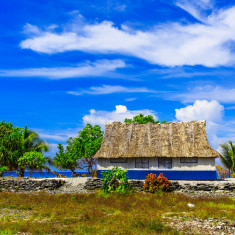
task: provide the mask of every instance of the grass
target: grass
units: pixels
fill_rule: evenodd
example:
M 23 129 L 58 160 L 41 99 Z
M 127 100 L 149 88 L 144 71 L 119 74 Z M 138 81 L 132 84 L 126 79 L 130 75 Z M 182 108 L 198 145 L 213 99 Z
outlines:
M 86 234 L 169 234 L 179 234 L 178 232 L 163 223 L 163 215 L 179 215 L 201 218 L 199 219 L 216 218 L 225 219 L 235 221 L 235 214 L 234 201 L 230 198 L 219 198 L 215 199 L 209 198 L 190 198 L 184 195 L 171 193 L 151 194 L 137 193 L 130 195 L 120 195 L 114 194 L 106 196 L 99 192 L 92 194 L 61 194 L 53 195 L 44 193 L 34 194 L 0 192 L 0 234 L 13 234 L 17 232 L 21 232 L 37 234 L 63 234 L 67 233 Z M 192 203 L 196 206 L 190 209 L 186 203 Z

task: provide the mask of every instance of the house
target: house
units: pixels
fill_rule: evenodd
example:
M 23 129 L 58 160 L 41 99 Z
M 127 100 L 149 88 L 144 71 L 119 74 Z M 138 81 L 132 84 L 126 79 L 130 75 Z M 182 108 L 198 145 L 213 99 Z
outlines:
M 206 133 L 206 121 L 192 121 L 190 122 L 172 122 L 164 124 L 152 123 L 141 124 L 135 123 L 126 123 L 114 122 L 105 125 L 105 132 L 100 150 L 94 155 L 98 160 L 97 177 L 102 178 L 101 171 L 109 170 L 117 166 L 128 170 L 128 177 L 131 179 L 144 179 L 150 173 L 158 174 L 161 173 L 169 179 L 202 180 L 216 180 L 215 158 L 220 154 L 214 150 L 209 144 Z

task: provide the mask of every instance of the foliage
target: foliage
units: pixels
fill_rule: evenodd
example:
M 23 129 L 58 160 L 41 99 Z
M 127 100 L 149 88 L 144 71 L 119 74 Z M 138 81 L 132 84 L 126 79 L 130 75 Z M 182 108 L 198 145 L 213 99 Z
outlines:
M 17 159 L 24 154 L 22 153 L 24 152 L 22 143 L 23 129 L 18 127 L 14 127 L 12 123 L 6 123 L 5 121 L 1 121 L 3 122 L 0 122 L 0 166 L 6 166 L 11 170 L 17 169 L 18 165 Z
M 25 126 L 25 128 L 23 130 L 23 137 L 22 142 L 24 150 L 24 152 L 29 152 L 33 151 L 40 152 L 48 152 L 49 150 L 48 144 L 42 139 L 40 137 L 38 133 L 32 130 L 29 130 L 27 126 Z
M 3 174 L 9 170 L 8 167 L 4 166 L 0 166 L 0 176 L 1 178 Z
M 231 173 L 232 177 L 235 177 L 235 144 L 232 143 L 232 141 L 228 141 L 228 143 L 225 143 L 220 145 L 222 149 L 222 155 L 221 153 L 220 158 L 223 164 Z
M 223 179 L 226 178 L 230 178 L 231 176 L 231 175 L 230 171 L 216 164 L 216 170 L 219 177 L 219 178 Z
M 82 130 L 78 132 L 78 136 L 74 138 L 69 138 L 66 149 L 65 151 L 61 143 L 58 146 L 59 151 L 54 158 L 55 166 L 61 169 L 70 169 L 73 173 L 74 176 L 76 168 L 84 169 L 88 170 L 89 175 L 93 175 L 95 172 L 96 161 L 93 157 L 100 148 L 103 136 L 103 132 L 99 125 L 92 126 L 91 124 L 87 124 Z
M 142 114 L 140 114 L 135 116 L 134 115 L 133 119 L 129 119 L 127 118 L 123 121 L 126 123 L 142 123 L 142 124 L 150 122 L 153 123 L 161 123 L 157 120 L 156 122 L 154 119 L 152 115 L 149 115 L 145 116 Z M 161 122 L 164 123 L 166 123 L 166 121 Z
M 165 192 L 169 191 L 170 182 L 167 178 L 163 176 L 163 172 L 162 174 L 161 172 L 157 178 L 156 174 L 155 174 L 149 173 L 145 180 L 144 186 L 144 190 L 148 191 L 152 193 L 156 193 L 155 192 L 160 190 Z
M 112 193 L 116 192 L 118 193 L 125 194 L 129 192 L 130 190 L 130 186 L 128 183 L 127 171 L 128 170 L 124 169 L 123 170 L 117 167 L 116 167 L 111 170 L 107 171 L 102 171 L 101 173 L 103 177 L 104 184 L 103 184 L 102 188 L 105 193 Z
M 30 170 L 30 176 L 32 171 L 42 169 L 44 164 L 45 164 L 46 160 L 46 158 L 44 158 L 43 153 L 38 152 L 34 151 L 35 152 L 26 152 L 23 156 L 18 159 L 18 164 L 20 168 L 25 170 L 26 169 Z
M 58 147 L 59 151 L 53 159 L 54 163 L 54 166 L 61 170 L 65 170 L 67 169 L 71 170 L 72 173 L 75 174 L 75 170 L 78 166 L 78 161 L 79 157 L 76 153 L 71 147 L 71 138 L 67 141 L 68 145 L 65 152 L 63 145 L 60 143 L 59 142 Z
M 46 142 L 40 138 L 38 134 L 34 131 L 28 129 L 27 126 L 24 128 L 14 127 L 12 123 L 7 123 L 3 120 L 0 124 L 0 166 L 6 166 L 10 170 L 19 170 L 19 175 L 24 177 L 24 167 L 19 165 L 19 159 L 23 157 L 24 153 L 33 151 L 40 152 L 44 152 L 48 151 L 48 146 Z

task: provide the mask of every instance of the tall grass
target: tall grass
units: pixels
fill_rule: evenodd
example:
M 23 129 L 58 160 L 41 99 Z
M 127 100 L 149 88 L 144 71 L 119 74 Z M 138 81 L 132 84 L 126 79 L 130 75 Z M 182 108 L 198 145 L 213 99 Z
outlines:
M 70 233 L 83 234 L 152 234 L 161 233 L 176 234 L 178 232 L 163 224 L 162 219 L 163 215 L 170 212 L 179 214 L 182 213 L 202 219 L 210 217 L 221 218 L 231 220 L 235 220 L 235 214 L 234 201 L 229 198 L 221 198 L 217 199 L 205 198 L 197 198 L 193 199 L 186 196 L 172 193 L 152 194 L 138 193 L 131 195 L 122 195 L 112 194 L 105 197 L 102 193 L 86 194 L 60 194 L 54 195 L 43 193 L 35 194 L 13 193 L 2 192 L 0 195 L 0 234 L 5 234 L 1 231 L 6 231 L 5 235 L 17 232 L 27 232 L 35 234 L 49 233 L 54 234 Z M 192 203 L 196 206 L 190 209 L 186 203 Z

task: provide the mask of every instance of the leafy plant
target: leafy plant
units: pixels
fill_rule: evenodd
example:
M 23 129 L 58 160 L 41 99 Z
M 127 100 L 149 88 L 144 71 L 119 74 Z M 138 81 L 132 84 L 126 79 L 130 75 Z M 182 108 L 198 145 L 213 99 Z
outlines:
M 144 114 L 141 114 L 134 116 L 133 119 L 129 119 L 127 118 L 123 121 L 126 123 L 140 123 L 142 124 L 150 122 L 153 123 L 160 123 L 159 120 L 155 121 L 152 115 L 150 115 L 144 116 Z M 166 121 L 161 122 L 164 123 L 166 123 Z
M 167 178 L 163 176 L 163 172 L 162 174 L 161 172 L 157 178 L 156 174 L 155 174 L 149 173 L 145 180 L 144 186 L 144 190 L 149 192 L 154 193 L 160 190 L 161 191 L 169 191 L 170 182 Z
M 75 170 L 78 166 L 78 162 L 79 156 L 75 154 L 73 150 L 67 146 L 67 151 L 65 151 L 63 146 L 60 142 L 58 145 L 58 147 L 59 151 L 53 159 L 54 163 L 54 166 L 61 170 L 68 169 L 73 173 L 73 175 L 75 174 Z M 69 139 L 67 142 L 67 144 L 69 140 L 70 141 Z
M 101 173 L 103 177 L 104 184 L 103 184 L 102 188 L 105 193 L 112 193 L 116 192 L 121 194 L 125 194 L 129 192 L 130 192 L 130 186 L 128 183 L 127 170 L 125 169 L 121 169 L 118 167 L 116 167 L 111 170 L 107 171 L 102 171 Z
M 4 173 L 5 173 L 9 170 L 8 167 L 4 166 L 1 166 L 0 169 L 0 177 L 2 177 Z
M 223 164 L 231 173 L 232 177 L 235 177 L 235 144 L 232 143 L 232 141 L 228 141 L 228 143 L 225 143 L 220 145 L 222 149 L 222 155 L 221 153 L 220 158 Z
M 0 123 L 0 167 L 3 166 L 7 166 L 10 170 L 14 170 L 18 168 L 18 158 L 23 155 L 23 151 L 24 152 L 22 143 L 23 129 L 18 127 L 14 127 L 12 123 L 8 123 L 4 121 L 3 121 L 1 122 Z
M 24 150 L 24 152 L 29 152 L 33 151 L 40 152 L 48 152 L 49 150 L 48 144 L 41 138 L 40 137 L 38 133 L 32 130 L 28 129 L 28 128 L 26 125 L 25 128 L 23 130 L 23 136 L 22 143 Z
M 27 126 L 24 128 L 14 127 L 12 123 L 7 123 L 3 120 L 0 124 L 0 167 L 5 166 L 9 168 L 9 170 L 18 170 L 19 176 L 24 177 L 24 169 L 21 167 L 19 167 L 19 158 L 23 157 L 24 153 L 33 151 L 40 152 L 44 152 L 48 151 L 48 146 L 46 142 L 42 139 L 39 136 L 36 132 L 28 129 Z
M 19 167 L 24 170 L 26 169 L 30 170 L 30 175 L 31 177 L 31 172 L 35 170 L 42 169 L 44 164 L 45 164 L 46 160 L 46 158 L 44 158 L 43 153 L 37 152 L 26 152 L 23 156 L 19 158 L 18 163 Z
M 91 124 L 87 124 L 82 130 L 78 132 L 78 136 L 74 138 L 70 138 L 67 142 L 67 146 L 65 151 L 62 144 L 58 144 L 59 153 L 56 153 L 56 157 L 53 158 L 56 167 L 60 169 L 68 169 L 72 171 L 73 175 L 77 175 L 75 173 L 76 168 L 88 170 L 89 175 L 94 175 L 95 173 L 96 161 L 93 157 L 100 148 L 103 136 L 103 132 L 99 125 L 92 126 Z

